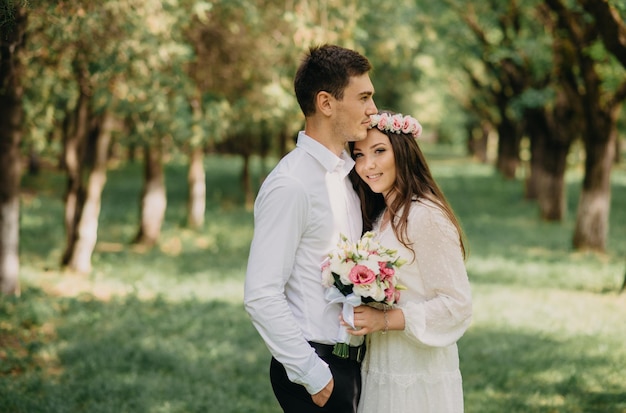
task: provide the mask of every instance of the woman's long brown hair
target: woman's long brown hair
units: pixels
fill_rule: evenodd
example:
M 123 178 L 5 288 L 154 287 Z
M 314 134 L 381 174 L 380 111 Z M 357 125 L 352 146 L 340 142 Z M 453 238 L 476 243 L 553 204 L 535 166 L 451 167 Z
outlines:
M 374 222 L 387 207 L 392 218 L 390 222 L 395 235 L 404 246 L 414 252 L 409 240 L 407 227 L 411 203 L 421 199 L 427 199 L 438 205 L 457 230 L 461 249 L 465 259 L 466 251 L 463 232 L 460 224 L 445 196 L 432 176 L 430 169 L 422 152 L 415 139 L 408 134 L 380 131 L 387 135 L 393 148 L 396 167 L 396 178 L 394 186 L 390 192 L 394 198 L 388 207 L 382 194 L 373 192 L 369 187 L 358 175 L 354 169 L 350 172 L 350 179 L 361 201 L 364 231 L 371 230 Z M 349 143 L 350 152 L 353 157 L 354 142 Z

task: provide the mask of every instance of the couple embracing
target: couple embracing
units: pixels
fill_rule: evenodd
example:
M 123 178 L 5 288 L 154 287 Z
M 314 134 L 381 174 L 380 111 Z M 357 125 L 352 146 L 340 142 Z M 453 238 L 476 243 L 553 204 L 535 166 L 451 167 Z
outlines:
M 472 313 L 470 286 L 464 264 L 465 248 L 459 222 L 434 179 L 416 140 L 421 133 L 421 126 L 413 117 L 379 111 L 373 101 L 374 87 L 369 77 L 370 61 L 357 52 L 334 45 L 312 47 L 301 62 L 294 81 L 295 94 L 306 119 L 305 129 L 299 133 L 296 148 L 283 158 L 265 180 L 256 199 L 254 212 L 255 226 L 245 283 L 244 303 L 252 321 L 271 353 L 270 378 L 276 398 L 284 411 L 290 413 L 325 412 L 333 413 L 406 412 L 454 413 L 463 411 L 462 381 L 456 342 L 468 328 Z M 330 303 L 325 297 L 326 288 L 322 283 L 321 264 L 343 236 L 355 243 L 366 231 L 372 231 L 380 245 L 395 250 L 405 263 L 395 271 L 404 288 L 397 302 L 390 308 L 372 305 L 357 305 L 349 324 L 341 316 L 342 304 Z M 354 343 L 341 358 L 333 353 L 341 325 Z

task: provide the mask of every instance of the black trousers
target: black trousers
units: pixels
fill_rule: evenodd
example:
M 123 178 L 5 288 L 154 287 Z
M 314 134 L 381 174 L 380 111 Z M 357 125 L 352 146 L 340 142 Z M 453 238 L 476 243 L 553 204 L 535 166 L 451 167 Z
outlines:
M 347 359 L 341 359 L 332 355 L 320 356 L 330 367 L 334 381 L 334 388 L 330 398 L 324 407 L 319 407 L 313 403 L 311 396 L 303 386 L 290 381 L 282 364 L 272 358 L 270 366 L 270 377 L 275 396 L 285 413 L 356 413 L 361 390 L 361 366 L 359 362 Z

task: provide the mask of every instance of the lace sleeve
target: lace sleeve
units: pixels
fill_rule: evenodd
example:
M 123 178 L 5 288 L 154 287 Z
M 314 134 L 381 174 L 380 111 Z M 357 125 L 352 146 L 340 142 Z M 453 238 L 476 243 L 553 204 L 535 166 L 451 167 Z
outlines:
M 417 274 L 409 274 L 419 278 L 423 288 L 423 296 L 404 304 L 403 308 L 405 319 L 405 333 L 419 344 L 437 347 L 447 346 L 456 342 L 465 332 L 470 324 L 472 312 L 471 291 L 456 229 L 439 208 L 429 204 L 415 203 L 410 214 L 408 228 L 415 252 Z

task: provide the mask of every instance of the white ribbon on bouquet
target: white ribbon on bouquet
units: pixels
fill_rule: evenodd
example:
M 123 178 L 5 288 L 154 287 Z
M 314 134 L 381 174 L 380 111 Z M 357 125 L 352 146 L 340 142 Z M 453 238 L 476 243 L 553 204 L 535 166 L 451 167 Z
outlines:
M 345 296 L 336 288 L 328 288 L 325 293 L 325 297 L 329 304 L 342 303 L 342 315 L 343 319 L 348 325 L 354 329 L 357 329 L 354 325 L 354 307 L 361 305 L 361 298 L 353 293 Z M 364 342 L 364 336 L 353 336 L 349 334 L 346 327 L 340 324 L 337 336 L 337 343 L 345 343 L 352 346 L 358 346 Z

